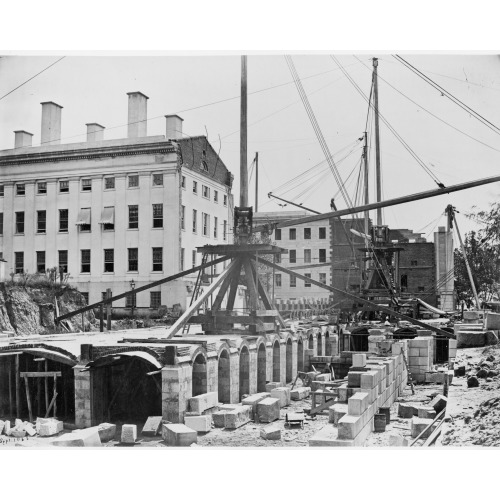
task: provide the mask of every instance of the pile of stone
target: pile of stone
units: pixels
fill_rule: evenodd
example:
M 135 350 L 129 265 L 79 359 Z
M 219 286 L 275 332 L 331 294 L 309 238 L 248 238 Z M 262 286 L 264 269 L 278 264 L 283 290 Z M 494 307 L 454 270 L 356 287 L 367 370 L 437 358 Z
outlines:
M 10 420 L 0 421 L 0 435 L 3 434 L 7 436 L 17 438 L 31 437 L 38 435 L 41 437 L 47 437 L 56 435 L 63 430 L 63 423 L 53 418 L 37 418 L 35 425 L 30 422 L 19 419 L 15 419 L 14 425 L 11 424 Z

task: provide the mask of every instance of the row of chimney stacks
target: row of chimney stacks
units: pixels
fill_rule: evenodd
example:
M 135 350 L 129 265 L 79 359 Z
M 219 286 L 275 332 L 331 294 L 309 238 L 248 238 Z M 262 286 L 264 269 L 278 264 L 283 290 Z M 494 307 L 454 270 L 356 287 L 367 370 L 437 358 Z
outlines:
M 133 139 L 147 136 L 147 103 L 148 97 L 140 92 L 132 92 L 128 94 L 128 138 Z M 59 145 L 61 140 L 61 116 L 63 107 L 51 101 L 41 103 L 42 107 L 41 136 L 41 145 Z M 183 119 L 177 115 L 165 115 L 166 121 L 166 139 L 182 139 L 182 125 Z M 104 133 L 105 127 L 97 123 L 87 123 L 87 142 L 96 142 L 104 140 Z M 32 147 L 32 142 L 33 134 L 23 130 L 14 131 L 15 137 L 15 148 Z

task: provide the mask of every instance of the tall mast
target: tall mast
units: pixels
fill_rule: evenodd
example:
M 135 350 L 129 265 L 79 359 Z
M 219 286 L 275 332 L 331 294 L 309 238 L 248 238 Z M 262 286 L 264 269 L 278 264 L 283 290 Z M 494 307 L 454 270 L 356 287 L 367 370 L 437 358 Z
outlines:
M 240 131 L 240 207 L 248 207 L 248 180 L 247 157 L 247 56 L 243 55 L 241 58 L 241 98 Z
M 368 167 L 367 144 L 367 132 L 364 132 L 364 141 L 363 152 L 364 166 L 363 164 L 364 170 L 364 204 L 367 205 L 369 204 L 369 177 Z M 364 212 L 364 231 L 367 236 L 369 233 L 369 212 L 368 210 Z
M 258 212 L 258 164 L 259 154 L 260 153 L 256 152 L 255 157 L 255 212 Z
M 379 114 L 378 91 L 378 75 L 377 71 L 378 63 L 378 58 L 373 58 L 373 77 L 374 99 L 375 123 L 375 136 L 376 158 L 376 202 L 382 202 L 381 187 L 381 180 L 380 157 L 380 147 L 379 124 Z M 377 225 L 382 225 L 382 208 L 377 208 Z

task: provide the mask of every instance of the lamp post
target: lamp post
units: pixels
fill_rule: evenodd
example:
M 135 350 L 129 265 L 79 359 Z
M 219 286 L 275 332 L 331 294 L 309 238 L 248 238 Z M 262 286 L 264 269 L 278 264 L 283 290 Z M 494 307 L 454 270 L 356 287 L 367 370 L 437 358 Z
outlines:
M 134 293 L 130 296 L 132 297 L 131 304 L 132 316 L 132 320 L 134 320 L 134 316 L 135 300 L 135 293 Z M 133 292 L 135 289 L 135 282 L 133 278 L 132 278 L 130 282 L 130 287 Z

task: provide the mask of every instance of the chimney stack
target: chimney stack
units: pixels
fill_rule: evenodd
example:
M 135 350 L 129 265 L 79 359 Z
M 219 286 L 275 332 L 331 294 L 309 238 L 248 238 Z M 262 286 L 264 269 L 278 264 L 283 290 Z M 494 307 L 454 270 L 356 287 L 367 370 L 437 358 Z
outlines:
M 60 144 L 61 134 L 61 114 L 62 106 L 50 101 L 48 102 L 42 102 L 42 114 L 41 137 L 41 145 L 56 145 Z
M 32 145 L 32 140 L 33 134 L 30 133 L 23 130 L 18 130 L 20 131 L 14 131 L 15 137 L 15 143 L 14 147 L 16 148 L 31 147 Z
M 95 142 L 104 140 L 104 131 L 105 127 L 104 127 L 99 124 L 95 123 L 88 123 L 86 124 L 87 128 L 87 142 Z
M 180 116 L 176 115 L 165 115 L 166 121 L 166 139 L 182 139 L 182 124 L 183 120 Z
M 131 92 L 126 94 L 129 96 L 128 107 L 128 138 L 130 139 L 147 136 L 147 96 L 140 92 Z

